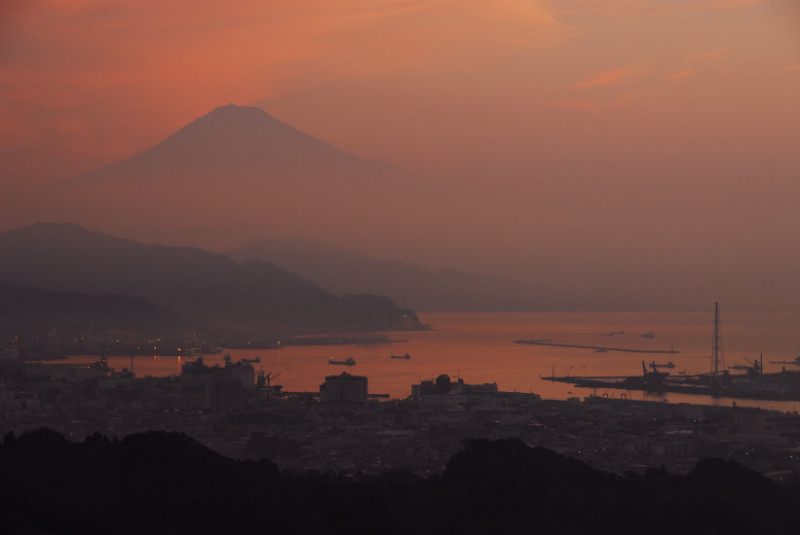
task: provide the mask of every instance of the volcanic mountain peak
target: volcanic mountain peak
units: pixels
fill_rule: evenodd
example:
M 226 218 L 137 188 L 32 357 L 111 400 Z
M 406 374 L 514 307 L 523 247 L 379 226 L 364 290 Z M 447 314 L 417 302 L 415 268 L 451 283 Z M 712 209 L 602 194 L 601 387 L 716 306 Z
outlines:
M 196 142 L 195 136 L 209 136 L 227 139 L 270 139 L 281 138 L 290 139 L 297 142 L 314 142 L 322 145 L 326 144 L 299 131 L 277 119 L 265 111 L 256 107 L 229 104 L 219 107 L 186 125 L 175 134 L 164 142 L 189 136 Z
M 227 169 L 248 168 L 260 169 L 313 164 L 352 165 L 358 159 L 320 140 L 299 131 L 275 118 L 259 108 L 238 106 L 231 104 L 216 109 L 186 125 L 174 134 L 150 149 L 127 160 L 131 163 L 141 162 L 156 171 L 170 169 L 174 164 L 181 168 L 192 167 L 196 164 L 202 168 L 222 166 Z
M 404 222 L 400 230 L 416 242 L 419 234 L 432 226 L 424 214 L 438 204 L 428 184 L 386 163 L 356 157 L 281 122 L 260 108 L 226 105 L 196 119 L 156 145 L 129 158 L 61 183 L 41 193 L 26 220 L 63 219 L 141 241 L 197 245 L 225 250 L 262 235 L 264 228 L 281 228 L 293 234 L 310 235 L 328 241 L 335 236 L 360 234 L 366 242 L 396 234 L 399 220 Z
M 217 108 L 188 124 L 153 147 L 131 157 L 73 180 L 72 185 L 85 185 L 125 179 L 142 180 L 149 177 L 162 184 L 167 177 L 183 176 L 206 181 L 213 177 L 225 176 L 228 180 L 238 177 L 284 176 L 378 175 L 388 173 L 394 178 L 403 175 L 400 171 L 385 163 L 356 157 L 286 124 L 259 108 L 231 104 Z

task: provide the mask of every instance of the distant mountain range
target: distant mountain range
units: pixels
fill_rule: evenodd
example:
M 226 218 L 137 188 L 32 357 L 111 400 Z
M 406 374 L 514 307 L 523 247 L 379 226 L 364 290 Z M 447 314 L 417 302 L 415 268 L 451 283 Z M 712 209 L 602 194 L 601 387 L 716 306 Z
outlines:
M 237 259 L 265 258 L 335 293 L 364 292 L 389 296 L 401 303 L 427 311 L 520 311 L 636 308 L 638 294 L 625 295 L 613 288 L 584 288 L 571 292 L 552 288 L 554 283 L 532 270 L 524 283 L 452 269 L 430 271 L 420 266 L 375 257 L 423 258 L 437 266 L 468 265 L 477 248 L 485 250 L 479 263 L 507 270 L 510 251 L 528 248 L 506 233 L 489 238 L 488 207 L 479 199 L 425 182 L 385 162 L 361 159 L 286 125 L 259 108 L 227 105 L 196 119 L 156 145 L 129 158 L 41 190 L 10 204 L 25 207 L 15 219 L 33 221 L 69 221 L 113 235 L 144 242 L 200 247 L 207 250 L 230 251 Z M 278 240 L 256 246 L 253 241 L 298 235 L 315 241 L 292 245 Z M 367 253 L 356 258 L 346 248 Z M 323 248 L 320 243 L 333 244 L 337 250 Z
M 260 260 L 250 260 L 240 264 L 226 256 L 194 248 L 150 245 L 88 231 L 74 224 L 42 223 L 0 234 L 0 279 L 45 290 L 91 294 L 119 294 L 145 299 L 176 312 L 189 322 L 221 329 L 269 331 L 357 330 L 419 328 L 420 324 L 412 311 L 399 309 L 387 298 L 375 296 L 357 296 L 337 297 L 292 273 Z
M 423 181 L 385 162 L 359 158 L 285 124 L 257 107 L 226 105 L 198 118 L 151 148 L 85 175 L 25 190 L 5 192 L 0 224 L 4 230 L 41 221 L 70 221 L 98 231 L 143 242 L 197 247 L 215 251 L 245 251 L 243 245 L 267 238 L 299 236 L 336 246 L 340 252 L 317 251 L 319 266 L 313 266 L 277 242 L 258 252 L 249 244 L 246 255 L 271 259 L 335 293 L 357 290 L 388 294 L 402 303 L 432 311 L 617 310 L 655 310 L 705 307 L 718 298 L 742 307 L 795 309 L 797 301 L 796 259 L 784 254 L 794 242 L 774 237 L 765 241 L 757 254 L 736 245 L 733 235 L 707 241 L 715 246 L 702 255 L 680 225 L 650 228 L 635 214 L 651 202 L 646 188 L 604 187 L 591 179 L 591 165 L 577 175 L 530 172 L 530 187 L 506 189 L 510 183 L 497 177 L 505 166 L 486 170 L 486 180 L 479 187 L 451 176 L 446 185 Z M 336 274 L 345 248 L 368 254 Z M 438 269 L 434 271 L 375 258 L 397 258 Z M 603 210 L 592 220 L 570 215 L 583 210 Z M 525 281 L 521 283 L 474 274 L 479 273 Z M 506 186 L 493 188 L 495 178 Z M 452 266 L 464 271 L 440 270 Z M 649 208 L 642 220 L 650 221 Z
M 127 159 L 52 187 L 29 205 L 45 219 L 68 219 L 111 234 L 152 242 L 186 245 L 212 244 L 234 246 L 270 235 L 328 236 L 328 243 L 347 243 L 349 248 L 368 243 L 396 243 L 400 249 L 418 248 L 435 241 L 443 212 L 457 207 L 459 200 L 384 162 L 361 159 L 284 124 L 259 108 L 227 105 L 199 118 L 153 147 Z M 282 267 L 339 296 L 354 293 L 385 295 L 411 308 L 428 311 L 521 311 L 551 309 L 556 305 L 540 291 L 524 284 L 450 269 L 437 272 L 395 260 L 381 260 L 311 240 L 276 239 L 249 243 L 230 254 L 240 262 L 258 258 Z M 170 297 L 171 288 L 159 288 L 159 300 L 178 311 L 182 305 Z M 132 281 L 120 289 L 126 292 L 140 291 Z M 180 313 L 195 315 L 195 307 Z
M 309 239 L 280 238 L 254 241 L 227 254 L 238 261 L 260 259 L 282 267 L 336 294 L 361 293 L 368 292 L 387 296 L 400 305 L 421 312 L 514 312 L 552 310 L 557 304 L 552 297 L 546 299 L 544 291 L 519 282 L 450 269 L 434 272 L 420 266 L 392 259 L 378 260 L 359 252 L 340 248 Z

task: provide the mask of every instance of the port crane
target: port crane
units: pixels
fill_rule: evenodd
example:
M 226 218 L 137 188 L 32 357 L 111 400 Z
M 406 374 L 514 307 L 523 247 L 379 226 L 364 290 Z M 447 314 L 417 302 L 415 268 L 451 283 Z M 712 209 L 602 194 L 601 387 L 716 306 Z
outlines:
M 752 360 L 744 357 L 745 362 L 747 362 L 747 365 L 743 365 L 739 364 L 731 366 L 731 369 L 746 370 L 748 375 L 758 375 L 763 373 L 763 355 L 761 355 L 760 360 L 756 359 Z
M 267 387 L 271 387 L 271 381 L 275 379 L 281 375 L 280 373 L 273 375 L 273 372 L 271 371 L 265 374 L 262 369 L 257 375 L 257 385 L 260 387 L 266 386 Z

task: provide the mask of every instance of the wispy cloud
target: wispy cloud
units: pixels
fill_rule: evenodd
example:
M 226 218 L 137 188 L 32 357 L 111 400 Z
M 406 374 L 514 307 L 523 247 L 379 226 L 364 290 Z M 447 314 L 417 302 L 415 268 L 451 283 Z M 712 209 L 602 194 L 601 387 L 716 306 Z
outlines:
M 695 73 L 694 69 L 686 69 L 673 73 L 668 74 L 663 77 L 664 80 L 668 82 L 675 82 L 688 77 Z
M 782 73 L 799 72 L 800 72 L 800 63 L 796 63 L 794 64 L 788 65 L 783 68 L 778 72 Z
M 574 89 L 581 89 L 612 85 L 624 79 L 638 76 L 646 72 L 646 68 L 640 65 L 633 66 L 608 70 L 597 73 L 587 78 L 574 83 L 570 87 Z

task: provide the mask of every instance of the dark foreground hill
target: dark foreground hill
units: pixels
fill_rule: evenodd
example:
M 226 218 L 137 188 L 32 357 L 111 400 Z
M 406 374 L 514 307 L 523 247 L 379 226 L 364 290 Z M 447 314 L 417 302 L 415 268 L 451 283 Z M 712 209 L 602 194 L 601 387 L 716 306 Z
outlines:
M 88 231 L 74 224 L 41 223 L 0 234 L 0 280 L 47 290 L 95 294 L 117 294 L 146 299 L 175 312 L 194 325 L 207 325 L 221 329 L 256 330 L 354 330 L 419 328 L 420 324 L 412 311 L 399 309 L 389 299 L 376 296 L 359 296 L 337 297 L 306 280 L 266 262 L 253 260 L 239 264 L 226 256 L 195 248 L 149 245 Z
M 800 514 L 795 506 L 800 496 L 798 484 L 777 484 L 733 462 L 711 459 L 701 461 L 688 476 L 672 476 L 657 470 L 644 476 L 607 474 L 543 448 L 531 448 L 516 440 L 466 440 L 463 450 L 451 459 L 442 475 L 424 479 L 405 472 L 373 477 L 348 478 L 335 475 L 291 477 L 280 474 L 270 461 L 236 461 L 222 457 L 182 434 L 151 432 L 111 441 L 97 434 L 75 445 L 53 431 L 43 429 L 17 437 L 7 435 L 0 449 L 0 531 L 8 533 L 347 533 L 406 534 L 607 533 L 611 534 L 722 533 L 796 534 L 800 528 Z

